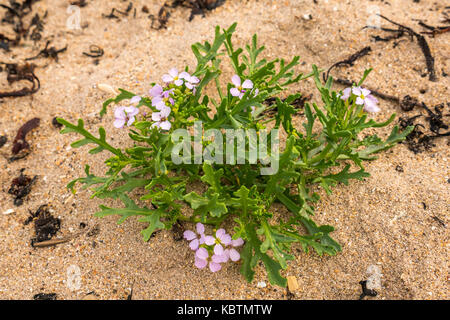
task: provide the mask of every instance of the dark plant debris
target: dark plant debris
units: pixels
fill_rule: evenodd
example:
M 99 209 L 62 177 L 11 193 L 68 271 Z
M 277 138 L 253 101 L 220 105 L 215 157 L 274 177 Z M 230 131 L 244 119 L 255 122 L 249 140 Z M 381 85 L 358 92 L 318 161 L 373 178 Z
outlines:
M 364 297 L 368 296 L 373 297 L 377 296 L 377 291 L 370 289 L 367 288 L 367 282 L 365 279 L 364 281 L 360 281 L 359 284 L 360 284 L 362 288 L 362 292 L 359 298 L 359 300 L 363 300 L 364 298 Z
M 450 115 L 443 115 L 443 110 L 445 105 L 450 109 L 450 102 L 447 102 L 434 106 L 434 112 L 423 103 L 421 105 L 426 111 L 428 115 L 424 117 L 429 126 L 429 130 L 432 134 L 422 131 L 421 129 L 427 130 L 422 124 L 415 124 L 416 119 L 424 116 L 421 114 L 410 117 L 400 117 L 399 120 L 400 127 L 403 129 L 410 125 L 414 126 L 413 130 L 406 138 L 405 142 L 409 149 L 415 153 L 419 153 L 429 150 L 436 145 L 433 144 L 434 139 L 447 136 L 450 136 L 450 131 L 445 132 L 441 132 L 442 128 L 446 130 L 450 127 L 443 121 L 444 117 L 448 117 Z
M 0 8 L 7 9 L 1 21 L 3 23 L 12 25 L 12 30 L 16 35 L 15 39 L 8 38 L 3 35 L 0 36 L 0 46 L 8 52 L 11 46 L 16 46 L 20 43 L 21 39 L 29 38 L 34 41 L 38 41 L 42 38 L 41 33 L 44 28 L 44 20 L 47 15 L 47 11 L 42 19 L 37 13 L 32 19 L 28 27 L 25 27 L 23 20 L 25 16 L 26 16 L 32 12 L 32 5 L 40 0 L 26 0 L 20 3 L 14 0 L 9 0 L 9 5 L 4 4 L 0 4 Z
M 51 58 L 58 62 L 58 54 L 59 54 L 66 51 L 67 49 L 67 44 L 64 48 L 58 49 L 54 47 L 49 47 L 51 41 L 47 41 L 45 46 L 36 56 L 24 59 L 27 61 L 37 59 L 41 57 L 46 58 Z
M 182 225 L 178 222 L 177 222 L 172 226 L 172 230 L 173 236 L 174 241 L 181 241 L 183 238 L 183 234 L 185 230 L 184 229 Z
M 438 217 L 436 216 L 431 217 L 440 225 L 445 228 L 446 228 L 446 225 L 444 221 Z
M 14 205 L 19 206 L 23 204 L 23 199 L 31 192 L 31 188 L 38 176 L 33 176 L 35 177 L 31 178 L 27 176 L 22 173 L 26 170 L 25 169 L 21 169 L 20 171 L 20 175 L 12 180 L 12 181 L 9 191 L 8 189 L 8 193 L 14 196 Z
M 425 34 L 430 35 L 433 37 L 434 37 L 439 34 L 444 34 L 442 33 L 450 32 L 450 26 L 440 26 L 436 27 L 428 25 L 421 21 L 419 21 L 419 25 L 426 29 L 431 30 L 429 31 L 422 31 L 421 34 Z
M 31 244 L 34 248 L 35 243 L 43 242 L 49 240 L 60 230 L 60 226 L 61 222 L 60 219 L 53 217 L 49 210 L 48 205 L 44 204 L 39 207 L 36 212 L 33 213 L 30 209 L 29 211 L 30 215 L 28 219 L 24 223 L 24 225 L 27 225 L 34 220 L 35 237 L 31 239 Z
M 55 293 L 38 293 L 33 296 L 33 300 L 57 300 L 57 294 Z
M 107 15 L 106 14 L 102 14 L 103 17 L 107 19 L 115 19 L 119 21 L 120 21 L 120 17 L 114 14 L 116 13 L 120 14 L 123 16 L 128 16 L 130 11 L 133 9 L 133 4 L 131 1 L 128 6 L 125 10 L 126 11 L 122 11 L 115 8 L 112 8 L 111 13 Z
M 57 119 L 59 117 L 54 117 L 52 120 L 52 125 L 56 128 L 61 128 L 63 125 L 58 122 Z
M 415 31 L 411 28 L 400 24 L 391 20 L 383 15 L 379 14 L 381 18 L 397 26 L 399 29 L 377 28 L 386 32 L 394 33 L 395 34 L 388 38 L 373 37 L 375 41 L 389 41 L 393 39 L 398 39 L 406 34 L 412 38 L 416 38 L 419 45 L 425 57 L 427 70 L 429 75 L 429 81 L 437 81 L 436 73 L 434 65 L 434 58 L 431 53 L 428 43 L 425 37 Z M 375 28 L 377 27 L 370 27 Z
M 71 1 L 71 3 L 69 4 L 81 7 L 83 7 L 87 6 L 88 2 L 87 4 L 86 0 L 79 0 L 75 1 Z
M 21 97 L 31 95 L 37 92 L 40 88 L 40 82 L 34 72 L 35 65 L 31 64 L 26 64 L 22 65 L 5 63 L 0 62 L 0 65 L 3 64 L 7 72 L 7 79 L 9 84 L 20 81 L 24 80 L 32 83 L 32 88 L 25 87 L 21 89 L 13 91 L 5 92 L 0 92 L 0 98 L 9 97 Z M 3 68 L 0 68 L 0 71 L 3 71 Z
M 188 20 L 192 21 L 195 15 L 200 15 L 205 16 L 205 11 L 214 9 L 222 5 L 226 0 L 167 0 L 160 9 L 156 18 L 154 15 L 148 15 L 152 22 L 151 28 L 158 30 L 166 28 L 170 15 L 170 10 L 179 7 L 183 7 L 191 9 L 191 12 Z
M 93 58 L 98 58 L 103 56 L 104 54 L 104 50 L 100 47 L 96 45 L 90 45 L 89 50 L 89 52 L 83 52 L 83 55 Z
M 366 47 L 351 55 L 347 58 L 332 65 L 327 71 L 326 76 L 324 72 L 323 77 L 325 82 L 326 82 L 329 76 L 331 70 L 336 67 L 343 65 L 348 66 L 353 66 L 355 61 L 362 57 L 363 57 L 369 54 L 371 50 L 372 50 L 370 46 L 366 46 Z
M 0 136 L 0 148 L 4 146 L 6 144 L 7 140 L 7 136 Z
M 25 123 L 18 131 L 16 136 L 13 142 L 12 153 L 13 155 L 17 155 L 25 150 L 26 154 L 28 154 L 29 150 L 30 147 L 28 143 L 25 139 L 27 134 L 32 130 L 38 127 L 40 123 L 40 119 L 38 118 L 33 118 Z

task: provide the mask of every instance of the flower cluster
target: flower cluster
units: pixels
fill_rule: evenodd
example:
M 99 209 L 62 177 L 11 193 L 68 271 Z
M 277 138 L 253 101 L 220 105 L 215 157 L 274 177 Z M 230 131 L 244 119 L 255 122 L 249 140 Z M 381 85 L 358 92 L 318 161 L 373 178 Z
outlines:
M 221 268 L 221 263 L 225 263 L 229 261 L 238 261 L 240 258 L 240 254 L 235 248 L 243 245 L 244 241 L 241 237 L 233 241 L 231 236 L 223 229 L 218 229 L 215 234 L 215 236 L 209 235 L 205 235 L 205 229 L 203 223 L 197 223 L 196 228 L 196 232 L 190 230 L 184 231 L 184 238 L 190 242 L 189 246 L 195 253 L 195 266 L 200 269 L 202 269 L 209 265 L 209 269 L 213 272 L 218 272 Z
M 377 106 L 378 100 L 372 95 L 370 90 L 357 86 L 359 87 L 350 87 L 343 90 L 343 95 L 339 96 L 343 100 L 347 100 L 351 97 L 356 97 L 355 104 L 364 106 L 364 111 L 369 112 L 379 112 L 381 109 Z
M 165 130 L 170 130 L 171 126 L 171 122 L 169 120 L 175 101 L 174 91 L 176 87 L 180 87 L 184 85 L 187 89 L 191 90 L 195 93 L 196 86 L 200 81 L 200 79 L 185 72 L 178 73 L 176 67 L 169 70 L 168 74 L 163 75 L 162 79 L 165 84 L 165 88 L 158 84 L 154 85 L 149 92 L 152 107 L 153 107 L 157 110 L 151 114 L 152 121 L 154 121 L 152 127 L 156 127 Z M 125 107 L 121 106 L 116 108 L 115 113 L 115 119 L 114 126 L 117 128 L 122 128 L 126 125 L 131 126 L 136 119 L 136 115 L 139 113 L 139 109 L 134 106 Z M 133 105 L 138 105 L 142 100 L 142 96 L 134 96 L 128 101 Z M 147 117 L 145 113 L 143 117 Z

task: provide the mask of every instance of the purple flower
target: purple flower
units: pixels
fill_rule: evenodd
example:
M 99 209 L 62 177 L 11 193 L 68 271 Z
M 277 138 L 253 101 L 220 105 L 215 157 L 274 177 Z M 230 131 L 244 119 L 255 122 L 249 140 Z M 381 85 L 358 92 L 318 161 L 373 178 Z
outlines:
M 338 96 L 343 100 L 348 100 L 351 94 L 352 88 L 348 87 L 350 88 L 347 88 L 343 90 L 343 94 L 342 97 L 339 93 Z
M 211 258 L 208 251 L 208 250 L 202 247 L 201 247 L 196 251 L 195 258 L 195 266 L 200 269 L 203 269 L 209 262 L 209 267 L 212 272 L 216 272 L 220 270 L 221 268 L 220 261 L 221 263 L 221 258 L 215 255 L 214 254 Z
M 245 89 L 252 89 L 253 85 L 252 81 L 248 79 L 244 81 L 241 86 L 241 80 L 239 76 L 235 74 L 232 78 L 232 82 L 235 86 L 235 87 L 230 89 L 230 92 L 232 96 L 239 97 L 241 100 L 247 90 L 243 90 Z
M 360 105 L 364 105 L 364 110 L 367 112 L 379 112 L 380 110 L 377 105 L 378 101 L 372 94 L 371 96 L 371 91 L 367 89 L 359 87 L 355 87 L 352 89 L 352 93 L 357 97 L 356 100 L 356 104 Z
M 131 98 L 130 101 L 131 104 L 138 104 L 141 100 L 142 98 L 139 96 L 135 96 Z
M 188 73 L 187 72 L 184 72 L 180 73 L 179 77 L 185 80 L 185 85 L 187 88 L 192 90 L 200 81 L 196 76 L 192 76 Z
M 186 240 L 190 241 L 189 247 L 193 250 L 197 250 L 200 244 L 203 244 L 205 241 L 204 229 L 204 225 L 200 223 L 197 223 L 196 228 L 197 234 L 194 232 L 190 230 L 186 230 L 183 235 Z M 196 237 L 198 233 L 199 237 Z
M 151 126 L 160 128 L 164 130 L 170 130 L 171 126 L 171 124 L 168 120 L 168 116 L 170 115 L 171 111 L 170 107 L 165 106 L 161 106 L 160 112 L 153 112 L 152 115 L 152 120 L 156 122 Z
M 169 70 L 168 74 L 163 75 L 162 79 L 165 83 L 174 82 L 174 83 L 176 86 L 180 86 L 183 84 L 183 80 L 180 77 L 176 68 L 173 68 Z
M 114 112 L 115 117 L 114 126 L 117 128 L 123 128 L 126 123 L 128 127 L 129 126 L 135 121 L 135 116 L 139 113 L 139 109 L 133 106 L 128 107 L 124 107 L 123 106 L 116 108 Z
M 174 101 L 170 94 L 173 93 L 173 89 L 167 90 L 164 91 L 162 87 L 159 85 L 155 85 L 149 92 L 152 97 L 153 97 L 152 102 L 152 106 L 153 106 L 157 107 L 155 108 L 161 111 L 164 106 L 166 106 L 166 102 L 168 102 L 172 105 L 174 105 Z

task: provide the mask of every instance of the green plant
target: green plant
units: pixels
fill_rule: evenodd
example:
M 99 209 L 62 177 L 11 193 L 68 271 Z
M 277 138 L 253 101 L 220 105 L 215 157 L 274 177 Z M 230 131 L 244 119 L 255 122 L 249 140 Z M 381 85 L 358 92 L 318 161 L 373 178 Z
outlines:
M 116 109 L 116 127 L 130 126 L 129 135 L 134 144 L 123 150 L 107 143 L 105 130 L 100 128 L 98 137 L 87 131 L 81 118 L 76 125 L 62 119 L 57 120 L 66 127 L 60 132 L 81 134 L 83 138 L 73 143 L 72 147 L 76 148 L 89 144 L 97 145 L 88 153 L 107 151 L 113 154 L 105 162 L 109 169 L 104 177 L 98 177 L 90 173 L 90 166 L 85 167 L 86 176 L 70 182 L 68 186 L 73 192 L 76 182 L 94 191 L 92 197 L 118 199 L 124 203 L 124 208 L 113 208 L 102 205 L 95 216 L 120 215 L 119 224 L 132 215 L 149 224 L 141 233 L 146 241 L 156 229 L 169 229 L 177 222 L 200 222 L 219 228 L 226 219 L 235 225 L 233 239 L 243 238 L 246 242 L 241 253 L 242 262 L 241 272 L 248 281 L 253 280 L 255 264 L 262 260 L 271 283 L 282 286 L 287 284 L 280 272 L 293 257 L 290 251 L 292 244 L 299 243 L 306 252 L 311 247 L 319 254 L 335 255 L 342 248 L 329 234 L 335 229 L 327 225 L 318 226 L 313 220 L 314 204 L 320 197 L 310 189 L 319 184 L 328 194 L 339 181 L 347 185 L 350 179 L 362 179 L 370 175 L 363 168 L 363 161 L 375 159 L 374 154 L 392 147 L 405 138 L 412 128 L 399 132 L 397 125 L 385 141 L 374 135 L 360 139 L 359 135 L 364 129 L 383 127 L 391 123 L 395 116 L 380 124 L 369 118 L 362 99 L 366 98 L 359 87 L 371 70 L 366 72 L 357 87 L 340 93 L 331 90 L 332 77 L 323 85 L 316 66 L 310 75 L 295 75 L 294 68 L 299 62 L 298 56 L 289 62 L 279 59 L 268 61 L 258 58 L 265 47 L 258 46 L 256 34 L 245 48 L 234 49 L 231 39 L 237 24 L 233 24 L 230 28 L 222 30 L 216 26 L 214 43 L 194 44 L 192 50 L 197 60 L 197 66 L 191 75 L 187 67 L 181 75 L 174 71 L 165 77 L 168 83 L 165 90 L 155 84 L 149 97 L 141 97 L 121 88 L 118 96 L 105 102 L 101 114 L 106 114 L 108 105 L 130 99 L 136 106 Z M 251 162 L 249 149 L 241 155 L 246 163 L 236 164 L 202 162 L 201 155 L 184 155 L 185 162 L 176 164 L 172 156 L 180 152 L 178 129 L 189 129 L 200 120 L 206 130 L 254 130 L 260 136 L 268 126 L 285 131 L 287 136 L 283 151 L 268 148 L 268 157 L 278 161 L 278 170 L 269 175 L 260 174 L 264 161 Z M 312 76 L 321 95 L 322 106 L 306 104 L 304 110 L 306 118 L 302 128 L 296 128 L 291 119 L 296 112 L 292 104 L 301 95 L 293 94 L 282 100 L 277 96 L 289 85 Z M 222 58 L 228 58 L 236 74 L 224 91 L 220 84 Z M 139 207 L 129 194 L 137 188 L 145 190 L 145 195 L 139 198 L 147 204 Z M 272 205 L 276 202 L 283 204 L 290 211 L 288 216 L 276 214 Z M 204 94 L 207 85 L 214 85 L 217 91 L 217 99 Z M 205 148 L 213 142 L 203 138 L 198 142 Z M 202 186 L 204 192 L 189 191 L 193 185 Z M 270 107 L 264 102 L 274 97 L 276 101 Z M 305 227 L 307 234 L 299 233 L 299 226 Z M 193 214 L 186 214 L 186 207 L 193 208 Z M 245 147 L 250 146 L 250 140 L 245 140 Z M 274 109 L 276 113 L 267 113 L 267 109 Z M 232 150 L 236 148 L 233 139 Z M 222 141 L 224 147 L 230 146 Z

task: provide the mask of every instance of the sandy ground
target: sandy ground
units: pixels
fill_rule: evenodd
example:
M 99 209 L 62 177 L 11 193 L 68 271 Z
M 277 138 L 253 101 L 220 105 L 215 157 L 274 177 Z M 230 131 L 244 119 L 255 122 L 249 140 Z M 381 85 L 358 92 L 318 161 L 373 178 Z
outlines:
M 49 38 L 58 49 L 68 44 L 68 51 L 60 55 L 59 63 L 43 58 L 35 61 L 42 88 L 32 97 L 2 99 L 0 103 L 0 135 L 7 135 L 9 140 L 0 152 L 8 156 L 16 131 L 25 121 L 37 116 L 41 118 L 41 126 L 28 137 L 33 151 L 27 158 L 10 163 L 0 156 L 0 299 L 30 299 L 38 292 L 57 293 L 59 299 L 81 299 L 92 291 L 98 299 L 125 299 L 133 287 L 133 299 L 286 299 L 286 290 L 269 285 L 262 267 L 258 268 L 254 283 L 248 284 L 239 273 L 239 264 L 234 264 L 215 274 L 194 268 L 192 254 L 185 241 L 175 242 L 170 231 L 160 232 L 148 242 L 144 242 L 139 232 L 143 226 L 133 218 L 118 226 L 115 217 L 100 219 L 93 217 L 99 204 L 119 205 L 110 201 L 89 200 L 89 191 L 80 191 L 73 197 L 64 187 L 69 181 L 82 175 L 85 164 L 91 164 L 93 173 L 102 174 L 105 155 L 88 156 L 86 148 L 72 150 L 69 145 L 76 139 L 75 135 L 62 135 L 50 124 L 53 117 L 58 116 L 74 121 L 82 116 L 91 130 L 104 125 L 112 144 L 130 144 L 124 132 L 113 128 L 111 112 L 101 120 L 98 116 L 102 101 L 109 96 L 95 88 L 97 83 L 104 83 L 143 93 L 171 67 L 195 66 L 190 43 L 212 39 L 214 25 L 226 27 L 237 20 L 236 45 L 244 45 L 255 32 L 267 49 L 267 58 L 300 56 L 305 63 L 297 69 L 308 73 L 313 62 L 324 69 L 369 44 L 373 51 L 350 68 L 340 68 L 333 73 L 358 80 L 366 67 L 375 68 L 366 84 L 390 94 L 402 96 L 410 94 L 431 105 L 450 100 L 448 92 L 450 81 L 441 72 L 450 73 L 450 33 L 427 38 L 436 61 L 438 82 L 431 82 L 421 76 L 425 71 L 424 58 L 417 45 L 406 38 L 394 49 L 392 42 L 372 42 L 370 36 L 378 33 L 372 30 L 360 30 L 369 22 L 369 9 L 376 5 L 381 14 L 419 30 L 415 18 L 432 25 L 438 25 L 446 1 L 359 1 L 313 0 L 259 1 L 229 0 L 221 7 L 188 23 L 189 10 L 180 8 L 174 11 L 166 29 L 157 31 L 150 28 L 151 21 L 141 11 L 144 1 L 133 0 L 138 15 L 117 21 L 100 18 L 102 13 L 108 14 L 112 8 L 125 9 L 128 1 L 87 1 L 89 5 L 81 9 L 81 23 L 89 25 L 80 31 L 66 29 L 67 1 L 44 0 L 33 6 L 36 12 L 48 12 L 42 40 L 35 45 L 28 41 L 11 53 L 0 52 L 0 61 L 11 62 L 35 55 Z M 382 287 L 376 299 L 448 299 L 449 191 L 448 139 L 442 137 L 431 151 L 416 155 L 400 144 L 365 167 L 373 175 L 368 179 L 337 187 L 331 196 L 324 196 L 317 208 L 316 223 L 335 225 L 333 236 L 343 247 L 343 252 L 333 257 L 298 251 L 284 274 L 296 276 L 300 286 L 293 299 L 357 299 L 362 290 L 358 282 L 367 278 L 366 270 L 371 265 L 378 265 L 382 273 Z M 70 242 L 47 248 L 31 248 L 30 241 L 34 234 L 32 225 L 23 226 L 30 210 L 34 210 L 48 202 L 54 215 L 63 220 L 59 237 L 80 231 L 80 222 L 87 223 L 86 231 Z M 38 175 L 38 180 L 22 206 L 16 207 L 7 191 L 12 180 L 22 167 L 28 175 Z M 92 43 L 103 47 L 106 53 L 98 65 L 82 54 Z M 381 100 L 382 111 L 374 117 L 378 120 L 387 119 L 391 113 L 404 114 L 398 106 Z M 292 88 L 292 92 L 314 93 L 314 99 L 318 98 L 311 81 L 306 81 Z M 70 271 L 78 268 L 81 273 L 81 287 L 72 291 L 68 285 L 72 280 Z M 162 1 L 145 1 L 150 13 L 157 14 Z M 88 236 L 87 232 L 97 225 L 99 234 Z M 3 72 L 0 82 L 2 90 L 8 87 Z M 268 287 L 258 288 L 258 281 L 265 281 Z M 433 217 L 441 218 L 447 226 L 442 226 Z M 403 166 L 404 172 L 395 171 L 397 165 Z M 231 70 L 226 68 L 225 77 L 231 76 Z M 15 213 L 1 214 L 12 208 Z M 310 13 L 312 20 L 303 19 Z

